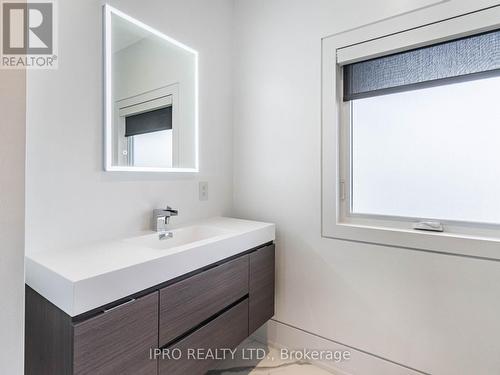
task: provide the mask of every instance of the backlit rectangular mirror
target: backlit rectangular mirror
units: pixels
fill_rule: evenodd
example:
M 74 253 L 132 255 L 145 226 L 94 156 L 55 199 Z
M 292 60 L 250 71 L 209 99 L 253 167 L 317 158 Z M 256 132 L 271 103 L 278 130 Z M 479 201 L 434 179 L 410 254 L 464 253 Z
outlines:
M 183 172 L 198 172 L 198 55 L 195 50 L 108 5 L 104 5 L 105 21 L 105 170 L 110 171 Z

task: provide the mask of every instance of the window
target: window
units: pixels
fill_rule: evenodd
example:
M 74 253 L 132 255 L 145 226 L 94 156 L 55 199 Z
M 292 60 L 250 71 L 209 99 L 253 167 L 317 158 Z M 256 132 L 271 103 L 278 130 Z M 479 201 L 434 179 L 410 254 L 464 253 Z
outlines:
M 322 236 L 412 248 L 500 259 L 500 56 L 500 5 L 486 10 L 398 31 L 403 21 L 374 25 L 323 39 L 323 156 L 322 171 L 323 177 Z M 371 40 L 360 40 L 368 34 Z
M 164 168 L 172 168 L 172 153 L 173 148 L 172 135 L 172 105 L 161 108 L 154 108 L 148 111 L 130 115 L 125 117 L 125 135 L 128 139 L 128 164 L 139 167 L 149 167 L 154 166 Z
M 378 215 L 430 221 L 427 219 L 500 224 L 500 176 L 497 169 L 500 164 L 500 109 L 497 103 L 500 90 L 500 31 L 493 31 L 351 64 L 344 65 L 343 100 L 351 106 L 349 121 L 350 147 L 349 205 L 347 214 Z M 435 229 L 443 230 L 439 224 Z
M 129 144 L 131 149 L 130 156 L 130 165 L 141 167 L 149 167 L 152 165 L 163 168 L 172 168 L 173 164 L 172 155 L 172 129 L 149 133 L 132 136 Z
M 179 103 L 178 84 L 174 84 L 115 101 L 115 112 L 112 133 L 112 139 L 113 165 L 121 167 L 139 167 L 144 168 L 167 169 L 179 167 L 179 155 L 181 147 L 178 113 Z
M 361 99 L 352 101 L 351 136 L 351 213 L 425 219 L 500 224 L 500 77 L 483 79 Z

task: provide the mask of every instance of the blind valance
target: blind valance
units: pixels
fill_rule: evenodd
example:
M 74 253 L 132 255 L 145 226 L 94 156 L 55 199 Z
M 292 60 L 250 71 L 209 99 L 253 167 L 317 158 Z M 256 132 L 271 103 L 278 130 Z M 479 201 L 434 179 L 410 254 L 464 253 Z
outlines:
M 356 63 L 345 65 L 343 70 L 344 74 L 344 91 L 343 100 L 346 101 L 403 91 L 466 80 L 476 79 L 492 75 L 500 74 L 500 30 L 498 30 L 420 48 Z
M 127 137 L 160 131 L 172 129 L 172 106 L 163 108 L 125 117 L 125 137 Z

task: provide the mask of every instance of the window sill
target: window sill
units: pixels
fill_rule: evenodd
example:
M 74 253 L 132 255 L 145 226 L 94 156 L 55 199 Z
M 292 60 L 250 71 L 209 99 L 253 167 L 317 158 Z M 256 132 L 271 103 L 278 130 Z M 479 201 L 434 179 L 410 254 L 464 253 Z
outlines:
M 322 237 L 327 238 L 336 239 L 394 247 L 412 250 L 426 251 L 454 255 L 488 259 L 500 260 L 500 238 L 484 237 L 442 232 L 429 232 L 404 229 L 372 226 L 347 223 L 337 223 L 329 226 L 323 225 Z

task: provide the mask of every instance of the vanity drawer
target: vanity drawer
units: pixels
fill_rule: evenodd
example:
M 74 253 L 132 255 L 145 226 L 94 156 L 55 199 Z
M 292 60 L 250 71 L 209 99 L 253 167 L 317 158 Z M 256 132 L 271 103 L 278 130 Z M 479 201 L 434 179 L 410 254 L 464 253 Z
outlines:
M 254 252 L 249 255 L 249 280 L 249 333 L 252 333 L 274 316 L 275 285 L 275 245 L 273 244 L 262 248 Z
M 213 354 L 216 349 L 235 349 L 242 341 L 248 337 L 248 299 L 246 299 L 230 309 L 177 343 L 168 348 L 172 354 L 174 349 L 182 354 L 180 359 L 176 360 L 172 359 L 159 359 L 159 375 L 202 375 L 215 366 L 216 359 L 192 359 L 193 355 L 189 356 L 190 351 L 198 353 L 198 350 L 202 350 L 204 354 L 210 349 Z
M 157 375 L 157 362 L 150 359 L 150 348 L 157 348 L 158 340 L 157 332 L 158 326 L 158 291 L 146 296 L 121 305 L 86 321 L 74 325 L 74 375 L 81 375 Z
M 248 256 L 246 255 L 218 266 L 193 276 L 160 290 L 160 308 L 159 345 L 162 347 L 216 314 L 248 293 L 248 275 L 249 265 Z

